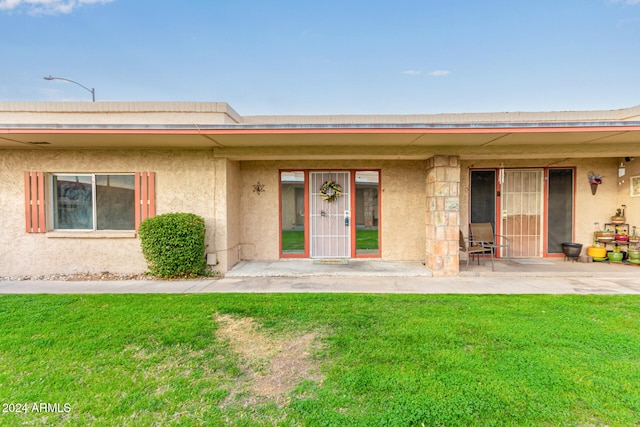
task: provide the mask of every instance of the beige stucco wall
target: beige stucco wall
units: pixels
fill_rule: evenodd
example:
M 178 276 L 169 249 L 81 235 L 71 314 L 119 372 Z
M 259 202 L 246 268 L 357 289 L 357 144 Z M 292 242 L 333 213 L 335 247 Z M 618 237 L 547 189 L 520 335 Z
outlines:
M 213 238 L 214 218 L 214 200 L 213 196 L 214 176 L 213 152 L 207 151 L 148 150 L 110 151 L 76 150 L 61 151 L 47 150 L 28 150 L 10 151 L 0 151 L 0 192 L 3 198 L 0 208 L 0 257 L 0 276 L 39 275 L 58 273 L 98 272 L 103 271 L 130 273 L 146 271 L 146 264 L 141 253 L 139 239 L 135 237 L 121 238 L 52 238 L 55 233 L 41 234 L 29 234 L 25 232 L 24 191 L 23 171 L 115 173 L 122 172 L 156 171 L 156 213 L 181 212 L 190 212 L 204 217 L 207 230 L 206 242 L 210 249 L 216 249 Z
M 238 194 L 241 184 L 240 170 L 239 163 L 225 159 L 215 159 L 215 180 L 209 183 L 211 189 L 215 194 L 215 227 L 213 227 L 213 235 L 214 245 L 207 250 L 216 254 L 219 263 L 214 269 L 224 273 L 239 260 L 240 254 L 241 217 L 240 206 L 240 198 Z
M 278 196 L 279 178 L 278 173 L 280 169 L 310 169 L 327 170 L 350 169 L 381 169 L 381 194 L 382 200 L 381 235 L 382 259 L 391 260 L 424 260 L 425 230 L 424 217 L 426 209 L 425 189 L 426 181 L 425 161 L 357 161 L 333 160 L 327 168 L 327 161 L 248 161 L 240 163 L 242 181 L 240 190 L 242 225 L 240 258 L 250 260 L 274 260 L 279 258 L 279 203 Z M 255 193 L 252 187 L 258 182 L 265 185 L 265 193 Z
M 561 162 L 542 159 L 536 160 L 463 161 L 461 175 L 461 228 L 467 236 L 469 219 L 469 168 L 499 168 L 501 163 L 507 168 L 552 167 L 576 167 L 575 182 L 576 186 L 575 205 L 575 242 L 582 243 L 585 248 L 591 244 L 596 221 L 602 227 L 622 204 L 627 204 L 627 222 L 640 227 L 640 198 L 629 198 L 629 179 L 623 184 L 617 179 L 619 159 L 613 158 L 595 159 L 565 159 Z M 590 185 L 587 178 L 590 171 L 603 175 L 603 183 L 598 187 L 596 195 L 592 195 Z M 635 174 L 640 176 L 640 162 L 637 164 L 632 161 L 627 166 L 627 178 Z

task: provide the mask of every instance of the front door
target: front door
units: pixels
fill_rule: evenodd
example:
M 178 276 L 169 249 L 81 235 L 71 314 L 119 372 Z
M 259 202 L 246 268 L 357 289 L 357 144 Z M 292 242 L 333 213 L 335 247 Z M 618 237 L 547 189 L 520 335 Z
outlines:
M 351 254 L 351 248 L 350 175 L 350 171 L 320 172 L 311 171 L 310 176 L 310 257 L 315 258 L 349 258 Z M 335 194 L 336 189 L 342 189 L 341 193 Z
M 543 169 L 508 169 L 503 171 L 504 175 L 501 194 L 501 212 L 502 234 L 506 235 L 510 241 L 511 257 L 542 257 L 543 240 L 542 242 L 543 212 Z

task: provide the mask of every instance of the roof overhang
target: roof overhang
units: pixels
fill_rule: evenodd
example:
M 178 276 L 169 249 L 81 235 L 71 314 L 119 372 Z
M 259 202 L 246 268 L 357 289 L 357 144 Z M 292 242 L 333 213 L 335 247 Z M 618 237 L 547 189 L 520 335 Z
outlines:
M 378 116 L 241 116 L 225 103 L 34 103 L 10 102 L 0 104 L 0 149 L 66 150 L 75 149 L 123 150 L 128 149 L 179 149 L 214 150 L 215 155 L 238 160 L 273 159 L 425 159 L 437 154 L 458 155 L 464 159 L 622 157 L 640 155 L 640 106 L 624 109 L 580 112 L 450 114 L 436 115 Z
M 508 158 L 621 157 L 640 154 L 640 121 L 608 124 L 569 124 L 540 126 L 510 124 L 487 127 L 463 125 L 420 126 L 365 126 L 241 126 L 164 126 L 160 127 L 120 126 L 107 127 L 77 126 L 0 127 L 0 149 L 215 149 L 216 155 L 241 160 L 260 159 L 313 158 L 428 158 L 437 154 L 458 155 L 462 158 Z

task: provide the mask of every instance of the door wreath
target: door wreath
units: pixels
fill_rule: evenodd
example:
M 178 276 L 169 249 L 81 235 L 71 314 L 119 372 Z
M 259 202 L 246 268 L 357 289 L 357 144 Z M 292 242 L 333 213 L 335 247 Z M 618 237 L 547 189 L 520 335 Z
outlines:
M 326 201 L 331 203 L 336 201 L 338 197 L 342 195 L 343 190 L 340 184 L 334 182 L 330 180 L 326 180 L 323 184 L 320 189 L 319 193 L 322 198 Z

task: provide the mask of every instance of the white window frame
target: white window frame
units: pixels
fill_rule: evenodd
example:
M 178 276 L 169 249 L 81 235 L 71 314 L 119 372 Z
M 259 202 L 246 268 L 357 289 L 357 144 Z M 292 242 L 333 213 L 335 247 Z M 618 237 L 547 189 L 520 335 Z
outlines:
M 50 205 L 51 231 L 72 232 L 123 232 L 134 231 L 135 226 L 130 230 L 99 230 L 98 228 L 96 190 L 96 175 L 121 175 L 134 177 L 136 173 L 117 173 L 105 172 L 93 173 L 79 172 L 77 173 L 68 172 L 64 173 L 50 173 L 50 188 L 49 192 L 51 201 Z M 92 223 L 93 227 L 84 229 L 78 228 L 72 229 L 56 228 L 56 211 L 58 204 L 54 177 L 77 177 L 75 176 L 91 177 L 92 194 L 91 198 L 92 206 Z

